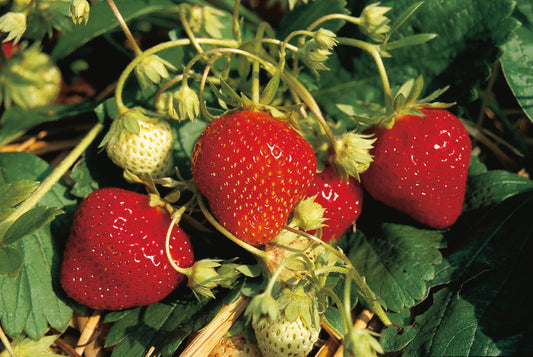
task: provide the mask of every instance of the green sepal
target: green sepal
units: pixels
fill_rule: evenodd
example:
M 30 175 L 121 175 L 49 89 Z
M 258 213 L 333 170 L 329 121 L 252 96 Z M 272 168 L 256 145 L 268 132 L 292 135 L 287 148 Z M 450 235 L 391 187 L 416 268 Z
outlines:
M 269 105 L 274 99 L 276 95 L 279 88 L 280 82 L 280 76 L 277 72 L 270 80 L 265 87 L 260 97 L 259 103 L 265 105 Z
M 259 324 L 261 320 L 266 319 L 271 322 L 278 320 L 280 313 L 276 300 L 267 292 L 264 292 L 253 297 L 244 313 L 245 316 L 254 324 Z
M 140 131 L 140 127 L 137 120 L 134 116 L 128 115 L 124 115 L 122 122 L 123 127 L 127 130 L 133 134 L 138 135 L 139 135 Z

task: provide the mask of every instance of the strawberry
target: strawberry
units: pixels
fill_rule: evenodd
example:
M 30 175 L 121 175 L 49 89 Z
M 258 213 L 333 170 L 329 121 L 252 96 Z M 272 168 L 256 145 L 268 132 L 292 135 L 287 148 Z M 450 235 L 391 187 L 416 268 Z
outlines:
M 319 330 L 313 327 L 307 327 L 301 318 L 297 317 L 295 321 L 291 321 L 284 316 L 276 321 L 270 322 L 263 320 L 258 324 L 253 326 L 258 345 L 264 357 L 295 356 L 302 357 L 306 356 L 312 349 L 315 342 L 317 342 L 319 335 Z
M 75 300 L 92 308 L 112 310 L 119 310 L 131 307 L 147 305 L 161 300 L 171 293 L 186 277 L 182 274 L 177 272 L 169 263 L 165 253 L 165 244 L 166 234 L 171 222 L 170 215 L 161 206 L 151 206 L 149 196 L 117 188 L 104 188 L 94 191 L 80 203 L 75 215 L 64 253 L 60 276 L 60 281 L 66 293 Z M 190 239 L 177 225 L 172 231 L 170 242 L 170 251 L 177 265 L 181 267 L 190 267 L 194 260 Z
M 1 49 L 6 58 L 7 59 L 11 58 L 14 51 L 16 49 L 20 48 L 20 45 L 12 43 L 14 42 L 12 41 L 8 41 L 6 42 L 2 42 L 1 47 Z
M 239 239 L 254 246 L 264 245 L 279 233 L 296 204 L 304 197 L 314 178 L 316 169 L 316 160 L 312 147 L 289 125 L 262 112 L 242 111 L 218 118 L 211 122 L 200 136 L 193 149 L 191 168 L 194 181 L 198 189 L 207 199 L 214 216 L 224 227 Z
M 294 290 L 284 289 L 275 301 L 279 312 L 274 320 L 266 317 L 258 318 L 252 318 L 252 327 L 254 331 L 258 346 L 264 357 L 271 357 L 288 356 L 303 357 L 308 355 L 319 338 L 319 315 L 314 298 L 306 294 L 302 287 L 299 287 Z
M 109 158 L 117 165 L 135 174 L 139 174 L 148 173 L 155 179 L 163 178 L 171 174 L 173 167 L 173 133 L 170 124 L 165 120 L 148 117 L 141 108 L 135 108 L 128 111 L 113 121 L 113 123 L 108 133 L 99 146 L 105 146 Z
M 356 221 L 360 214 L 362 209 L 363 195 L 363 190 L 360 184 L 355 178 L 351 177 L 346 181 L 341 180 L 335 173 L 331 166 L 327 166 L 323 171 L 317 174 L 309 191 L 307 196 L 312 196 L 316 195 L 315 202 L 321 205 L 325 210 L 323 216 L 326 220 L 322 229 L 322 240 L 328 242 L 332 239 L 337 239 Z
M 373 150 L 374 160 L 367 171 L 361 174 L 362 185 L 372 197 L 385 204 L 405 213 L 420 223 L 439 229 L 447 228 L 453 224 L 461 213 L 464 199 L 467 175 L 471 152 L 471 141 L 465 128 L 458 118 L 444 109 L 421 109 L 424 116 L 410 115 L 399 115 L 390 129 L 379 127 L 373 130 L 377 140 Z
M 0 68 L 0 99 L 6 107 L 17 106 L 26 109 L 51 105 L 55 102 L 61 90 L 62 76 L 60 69 L 49 55 L 41 51 L 38 43 L 35 43 L 30 46 L 24 44 L 20 46 L 17 45 L 9 47 L 9 45 L 3 47 L 4 54 L 7 59 L 2 61 Z

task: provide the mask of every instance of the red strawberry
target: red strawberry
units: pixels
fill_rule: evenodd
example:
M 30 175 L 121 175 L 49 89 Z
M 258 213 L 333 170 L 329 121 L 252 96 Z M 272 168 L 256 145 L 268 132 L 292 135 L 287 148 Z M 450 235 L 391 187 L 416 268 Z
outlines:
M 293 208 L 307 192 L 315 175 L 316 167 L 316 160 L 312 147 L 289 125 L 262 112 L 242 111 L 216 119 L 208 125 L 195 144 L 192 155 L 192 175 L 198 189 L 207 199 L 213 214 L 221 224 L 238 238 L 254 246 L 260 246 L 269 241 L 279 233 Z
M 320 204 L 325 210 L 323 218 L 327 219 L 324 223 L 322 230 L 322 240 L 327 242 L 333 239 L 338 239 L 357 219 L 361 213 L 363 197 L 363 190 L 359 182 L 350 176 L 349 181 L 342 181 L 335 173 L 332 167 L 327 166 L 322 172 L 318 173 L 308 193 L 308 197 L 316 195 L 315 202 Z
M 443 229 L 452 225 L 461 213 L 464 199 L 467 175 L 471 152 L 471 141 L 465 128 L 458 118 L 445 110 L 437 109 L 423 109 L 424 116 L 402 115 L 397 118 L 391 129 L 380 127 L 375 130 L 376 141 L 373 152 L 374 160 L 367 171 L 361 174 L 362 186 L 377 200 L 407 214 L 419 222 L 438 229 Z
M 9 41 L 7 42 L 2 42 L 1 46 L 2 48 L 2 50 L 5 55 L 7 59 L 11 58 L 12 54 L 13 54 L 14 50 L 20 48 L 20 45 L 17 44 L 16 46 L 13 42 L 14 41 Z
M 151 207 L 149 196 L 117 188 L 103 188 L 92 192 L 79 206 L 75 214 L 71 232 L 66 244 L 60 276 L 61 283 L 67 294 L 79 302 L 93 308 L 113 310 L 117 310 L 154 303 L 164 298 L 185 280 L 185 276 L 179 273 L 169 264 L 165 252 L 165 243 L 166 233 L 171 221 L 170 215 L 161 206 Z M 179 227 L 174 226 L 170 240 L 170 251 L 177 265 L 181 267 L 190 267 L 194 261 L 192 247 L 188 237 Z

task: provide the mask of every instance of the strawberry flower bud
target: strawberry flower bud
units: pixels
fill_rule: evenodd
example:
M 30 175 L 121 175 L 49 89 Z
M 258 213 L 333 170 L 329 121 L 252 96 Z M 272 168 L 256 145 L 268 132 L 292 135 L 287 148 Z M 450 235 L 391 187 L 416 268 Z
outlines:
M 320 45 L 317 41 L 313 39 L 305 43 L 305 44 L 299 51 L 302 56 L 302 59 L 306 65 L 315 71 L 320 70 L 328 70 L 328 67 L 324 63 L 328 58 L 331 53 L 329 50 Z
M 373 332 L 367 329 L 351 329 L 344 338 L 345 340 L 345 351 L 350 355 L 356 356 L 367 357 L 375 356 L 377 351 L 378 354 L 382 354 L 384 351 L 378 340 L 373 336 L 379 336 L 379 334 Z
M 362 32 L 373 40 L 379 42 L 384 40 L 384 34 L 390 31 L 390 26 L 386 25 L 391 21 L 384 15 L 392 9 L 389 7 L 379 6 L 379 3 L 374 3 L 364 8 L 360 17 L 361 21 L 360 28 Z
M 69 11 L 69 16 L 71 17 L 74 24 L 80 24 L 84 21 L 86 25 L 89 19 L 90 7 L 90 3 L 86 0 L 72 0 L 70 4 Z
M 200 104 L 198 96 L 194 90 L 190 89 L 187 85 L 183 85 L 181 88 L 173 93 L 165 92 L 160 95 L 156 101 L 155 106 L 158 112 L 168 115 L 172 118 L 179 121 L 189 118 L 191 121 L 198 117 L 200 112 Z
M 341 176 L 347 180 L 350 175 L 358 179 L 360 173 L 366 171 L 373 159 L 369 151 L 373 148 L 373 144 L 376 139 L 371 137 L 373 135 L 358 134 L 353 132 L 349 132 L 336 140 L 335 145 L 335 149 L 336 155 L 334 164 Z
M 319 48 L 326 50 L 332 50 L 334 46 L 335 46 L 339 43 L 338 42 L 335 37 L 337 37 L 335 33 L 331 31 L 326 29 L 320 28 L 319 30 L 315 32 L 314 39 L 316 42 Z
M 169 71 L 176 71 L 176 68 L 172 64 L 156 55 L 151 55 L 144 58 L 135 68 L 135 74 L 139 82 L 142 89 L 145 90 L 149 88 L 151 84 L 158 84 L 164 79 L 169 78 Z
M 325 220 L 323 217 L 325 210 L 319 203 L 315 202 L 316 194 L 314 196 L 304 199 L 298 203 L 293 212 L 293 219 L 291 223 L 307 231 L 319 229 L 323 224 Z
M 212 38 L 223 38 L 221 31 L 225 26 L 220 21 L 219 17 L 226 16 L 223 12 L 214 8 L 207 6 L 202 6 L 198 5 L 191 8 L 190 19 L 190 26 L 193 32 L 197 35 L 201 36 L 206 35 Z
M 191 121 L 199 115 L 200 111 L 200 104 L 199 99 L 197 93 L 193 90 L 187 85 L 183 85 L 180 89 L 173 94 L 173 107 L 178 109 L 177 110 L 178 117 L 182 119 L 189 118 Z
M 155 102 L 155 107 L 157 112 L 168 115 L 173 119 L 180 120 L 180 118 L 177 112 L 174 107 L 173 93 L 167 92 L 162 92 L 157 98 Z
M 26 14 L 22 12 L 8 12 L 0 17 L 0 31 L 3 32 L 8 33 L 7 37 L 2 42 L 7 42 L 12 40 L 16 44 L 20 39 L 26 30 Z

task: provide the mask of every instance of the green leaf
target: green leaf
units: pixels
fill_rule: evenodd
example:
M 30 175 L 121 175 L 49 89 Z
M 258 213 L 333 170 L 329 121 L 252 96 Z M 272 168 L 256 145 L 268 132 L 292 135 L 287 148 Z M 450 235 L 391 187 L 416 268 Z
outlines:
M 10 278 L 17 278 L 23 265 L 23 256 L 19 249 L 13 247 L 7 246 L 0 246 L 0 275 L 6 276 Z
M 349 248 L 347 254 L 354 265 L 366 279 L 369 286 L 383 301 L 388 309 L 394 311 L 401 311 L 406 307 L 410 307 L 426 298 L 429 292 L 428 281 L 434 278 L 436 265 L 442 261 L 442 256 L 439 250 L 442 234 L 438 231 L 421 229 L 409 226 L 392 223 L 384 223 L 374 231 L 367 230 L 363 234 L 360 229 L 348 242 Z
M 0 146 L 9 142 L 24 134 L 28 130 L 36 125 L 56 121 L 68 117 L 90 112 L 96 107 L 97 103 L 87 102 L 81 102 L 83 103 L 68 105 L 59 105 L 46 107 L 42 107 L 26 110 L 19 107 L 11 107 L 4 112 L 1 119 L 2 125 L 2 130 L 0 130 Z
M 23 201 L 39 186 L 39 182 L 21 180 L 8 184 L 0 185 L 0 196 L 2 199 L 2 205 L 0 208 L 0 220 L 5 219 L 13 210 L 15 206 Z
M 396 31 L 390 40 L 394 41 L 421 33 L 437 34 L 436 38 L 422 45 L 397 49 L 391 52 L 392 57 L 383 59 L 393 89 L 400 86 L 411 78 L 422 75 L 426 84 L 425 93 L 429 93 L 449 85 L 450 87 L 440 100 L 446 102 L 469 103 L 475 96 L 476 87 L 485 81 L 493 64 L 501 57 L 501 47 L 509 41 L 518 25 L 517 21 L 511 16 L 514 5 L 513 0 L 451 0 L 447 1 L 433 0 L 426 0 L 401 28 Z M 332 58 L 327 64 L 331 70 L 320 74 L 319 90 L 311 92 L 328 115 L 351 122 L 338 108 L 338 104 L 351 105 L 355 113 L 364 114 L 369 112 L 369 106 L 373 103 L 383 105 L 383 90 L 376 66 L 370 55 L 363 51 L 356 51 L 343 47 L 337 51 L 341 59 L 352 58 L 354 62 L 346 64 L 339 59 Z M 406 8 L 419 2 L 415 0 L 397 0 L 392 3 L 392 9 L 387 16 L 393 19 Z M 369 4 L 376 1 L 368 0 L 364 4 Z
M 508 198 L 519 193 L 533 190 L 533 180 L 507 171 L 499 170 L 491 171 L 469 177 L 465 197 L 465 205 L 464 210 L 467 211 L 498 204 Z
M 304 5 L 298 6 L 284 16 L 279 24 L 277 34 L 280 39 L 284 38 L 292 32 L 295 31 L 305 29 L 320 17 L 330 14 L 339 13 L 348 14 L 345 0 L 316 0 Z M 345 22 L 341 20 L 337 20 L 333 21 L 327 21 L 318 26 L 335 32 L 336 32 L 343 26 Z
M 56 60 L 63 58 L 96 37 L 111 31 L 119 27 L 119 23 L 107 2 L 98 2 L 91 5 L 90 18 L 87 25 L 75 27 L 72 31 L 60 36 L 51 54 L 52 58 Z M 178 5 L 175 1 L 169 0 L 115 0 L 115 4 L 120 11 L 123 18 L 128 22 L 141 16 L 160 11 L 171 12 L 177 12 Z
M 382 333 L 381 342 L 383 349 L 387 352 L 399 351 L 403 349 L 415 338 L 418 331 L 417 327 L 411 326 L 401 327 L 397 325 L 393 325 L 386 328 Z
M 17 241 L 10 246 L 22 252 L 24 263 L 17 277 L 0 276 L 0 318 L 3 328 L 9 336 L 14 337 L 24 333 L 33 339 L 39 339 L 50 327 L 62 332 L 67 328 L 73 311 L 65 302 L 65 298 L 59 285 L 59 276 L 62 242 L 68 234 L 68 230 L 76 202 L 69 198 L 67 187 L 62 183 L 57 183 L 44 197 L 38 204 L 45 206 L 63 209 L 67 214 L 59 216 L 50 224 L 44 226 L 36 232 Z M 46 162 L 35 156 L 25 153 L 1 153 L 0 158 L 0 184 L 10 183 L 22 180 L 35 181 L 42 181 L 52 170 Z
M 64 355 L 55 354 L 51 348 L 52 344 L 59 338 L 59 335 L 49 335 L 41 338 L 37 340 L 27 338 L 19 337 L 13 340 L 12 345 L 13 350 L 17 356 L 24 357 L 60 357 Z M 6 351 L 0 352 L 0 357 L 10 357 L 9 353 Z
M 30 210 L 17 219 L 9 228 L 5 234 L 0 240 L 0 243 L 8 245 L 11 244 L 27 235 L 32 234 L 45 225 L 53 221 L 55 217 L 64 212 L 56 207 L 37 206 Z
M 126 312 L 118 312 L 106 317 L 106 321 L 114 321 L 106 340 L 106 346 L 114 346 L 113 357 L 144 357 L 151 346 L 155 347 L 154 355 L 173 356 L 176 350 L 191 332 L 199 330 L 205 326 L 223 306 L 239 296 L 241 291 L 240 286 L 230 291 L 224 290 L 222 294 L 217 294 L 217 299 L 204 299 L 198 300 L 191 294 L 187 294 L 176 301 L 170 301 L 158 303 L 149 306 L 132 309 Z
M 202 120 L 195 120 L 193 121 L 181 122 L 179 123 L 175 121 L 170 122 L 174 132 L 174 155 L 175 163 L 178 167 L 182 175 L 190 175 L 190 160 L 194 145 L 197 139 L 205 128 L 206 122 Z
M 533 77 L 531 70 L 533 63 L 533 7 L 531 3 L 523 1 L 518 3 L 517 15 L 524 25 L 516 31 L 517 36 L 503 46 L 503 55 L 501 59 L 503 72 L 509 86 L 518 102 L 530 120 L 533 120 Z
M 498 205 L 478 211 L 475 216 L 466 217 L 463 227 L 458 227 L 447 234 L 449 254 L 439 269 L 437 281 L 454 281 L 433 296 L 433 305 L 422 315 L 416 318 L 416 325 L 420 327 L 419 333 L 407 349 L 408 354 L 415 356 L 435 356 L 450 355 L 473 356 L 506 355 L 529 355 L 533 350 L 533 339 L 530 321 L 533 317 L 533 311 L 528 307 L 533 296 L 533 292 L 528 288 L 533 270 L 531 263 L 533 252 L 533 224 L 530 217 L 533 206 L 533 193 L 528 191 L 509 198 Z

